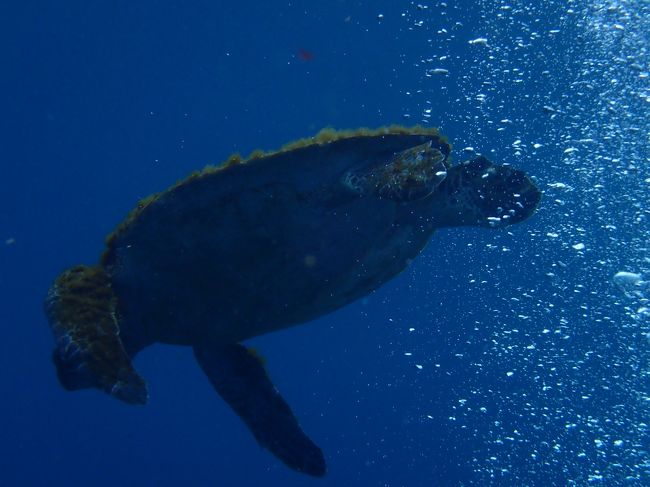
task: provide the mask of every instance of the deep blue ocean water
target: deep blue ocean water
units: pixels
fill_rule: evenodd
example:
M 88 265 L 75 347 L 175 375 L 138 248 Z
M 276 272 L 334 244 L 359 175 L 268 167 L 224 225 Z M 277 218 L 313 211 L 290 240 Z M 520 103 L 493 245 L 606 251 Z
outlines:
M 1 326 L 0 479 L 1 486 L 160 486 L 193 485 L 254 486 L 650 485 L 649 393 L 650 167 L 649 133 L 650 7 L 644 0 L 549 0 L 413 2 L 406 1 L 100 2 L 95 0 L 58 2 L 26 1 L 0 5 L 0 322 Z M 466 228 L 440 231 L 408 270 L 368 297 L 312 323 L 250 341 L 267 359 L 269 373 L 309 434 L 326 453 L 328 475 L 315 480 L 291 471 L 258 446 L 240 421 L 214 392 L 187 348 L 156 345 L 139 354 L 134 365 L 149 383 L 150 401 L 146 407 L 127 406 L 97 391 L 65 392 L 57 382 L 51 358 L 53 342 L 41 304 L 57 273 L 74 264 L 96 262 L 107 235 L 141 197 L 163 189 L 195 169 L 224 160 L 230 153 L 274 148 L 327 126 L 339 128 L 372 127 L 394 123 L 436 125 L 451 139 L 456 162 L 478 152 L 528 171 L 546 193 L 538 213 L 527 222 L 502 231 Z M 633 277 L 614 279 L 623 270 Z

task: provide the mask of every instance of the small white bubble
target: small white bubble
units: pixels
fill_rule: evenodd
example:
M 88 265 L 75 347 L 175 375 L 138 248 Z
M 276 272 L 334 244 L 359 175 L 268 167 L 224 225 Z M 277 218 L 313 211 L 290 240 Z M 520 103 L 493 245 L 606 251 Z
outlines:
M 467 42 L 471 45 L 481 45 L 486 46 L 488 45 L 488 41 L 487 38 L 480 37 L 469 41 Z
M 449 71 L 447 69 L 441 68 L 437 68 L 429 70 L 429 74 L 434 75 L 445 75 L 449 74 Z

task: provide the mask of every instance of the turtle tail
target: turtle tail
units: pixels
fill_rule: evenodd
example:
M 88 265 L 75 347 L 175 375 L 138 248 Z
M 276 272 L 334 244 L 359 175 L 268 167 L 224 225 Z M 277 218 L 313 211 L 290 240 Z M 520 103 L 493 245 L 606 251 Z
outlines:
M 94 387 L 102 390 L 125 402 L 132 404 L 143 404 L 147 402 L 148 395 L 145 382 L 134 369 L 120 338 L 120 332 L 116 309 L 117 299 L 113 291 L 108 277 L 102 267 L 75 266 L 62 273 L 56 280 L 50 289 L 45 303 L 45 310 L 55 338 L 55 347 L 53 358 L 59 381 L 66 390 L 75 390 Z

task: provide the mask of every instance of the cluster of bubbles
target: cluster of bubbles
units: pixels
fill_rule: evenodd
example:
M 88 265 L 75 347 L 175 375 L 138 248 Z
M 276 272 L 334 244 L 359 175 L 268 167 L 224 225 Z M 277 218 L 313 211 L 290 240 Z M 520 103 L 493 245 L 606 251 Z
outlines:
M 467 294 L 467 288 L 491 289 L 500 297 L 464 308 L 464 319 L 485 344 L 480 355 L 469 359 L 465 351 L 476 344 L 449 334 L 444 353 L 421 335 L 419 345 L 413 343 L 407 357 L 417 362 L 418 370 L 436 369 L 442 353 L 467 361 L 466 370 L 476 370 L 476 378 L 456 387 L 458 397 L 445 398 L 450 417 L 478 438 L 473 465 L 477 485 L 503 481 L 521 485 L 538 484 L 546 478 L 550 485 L 641 485 L 650 479 L 650 263 L 650 4 L 641 0 L 550 0 L 542 3 L 529 0 L 477 0 L 474 13 L 467 13 L 467 2 L 414 3 L 403 15 L 407 32 L 427 32 L 429 54 L 412 62 L 421 70 L 420 84 L 406 94 L 414 101 L 404 116 L 422 123 L 440 126 L 466 154 L 481 150 L 493 159 L 522 167 L 535 176 L 546 197 L 534 222 L 469 248 L 470 264 L 453 291 Z M 512 276 L 513 269 L 524 267 L 525 275 Z M 432 322 L 440 316 L 440 310 L 432 306 Z M 503 374 L 499 380 L 485 378 L 494 373 Z M 490 254 L 506 262 L 496 266 Z M 423 397 L 422 415 L 426 418 L 426 401 Z M 431 286 L 439 294 L 439 283 Z

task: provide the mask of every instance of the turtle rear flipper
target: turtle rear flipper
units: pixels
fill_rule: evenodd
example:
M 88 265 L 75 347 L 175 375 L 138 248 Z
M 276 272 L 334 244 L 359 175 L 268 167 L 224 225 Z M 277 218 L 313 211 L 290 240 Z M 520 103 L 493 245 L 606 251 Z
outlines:
M 101 267 L 76 266 L 66 271 L 59 276 L 50 289 L 45 304 L 46 311 L 56 342 L 53 358 L 60 383 L 68 390 L 96 387 L 127 403 L 136 404 L 145 404 L 148 396 L 145 382 L 135 371 L 120 339 L 116 311 L 117 299 L 113 292 L 107 275 Z
M 203 346 L 195 346 L 194 351 L 197 361 L 218 393 L 244 421 L 261 446 L 269 450 L 289 467 L 300 472 L 319 477 L 324 475 L 326 470 L 325 461 L 321 450 L 303 432 L 290 408 L 271 382 L 263 365 L 258 357 L 242 345 L 235 344 L 226 347 L 218 348 Z

